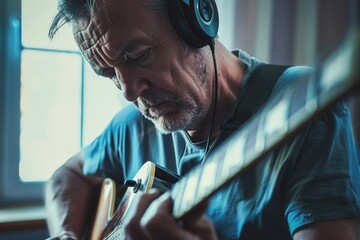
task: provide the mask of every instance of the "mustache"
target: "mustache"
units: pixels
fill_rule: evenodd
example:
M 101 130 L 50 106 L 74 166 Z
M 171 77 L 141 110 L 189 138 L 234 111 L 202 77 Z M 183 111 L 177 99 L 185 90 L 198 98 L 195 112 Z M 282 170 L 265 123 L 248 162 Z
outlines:
M 147 93 L 147 94 L 140 97 L 136 100 L 137 104 L 140 108 L 147 109 L 158 105 L 163 103 L 168 102 L 174 103 L 182 106 L 186 106 L 188 105 L 184 100 L 179 97 L 175 96 L 175 95 L 168 92 L 163 92 L 159 93 Z

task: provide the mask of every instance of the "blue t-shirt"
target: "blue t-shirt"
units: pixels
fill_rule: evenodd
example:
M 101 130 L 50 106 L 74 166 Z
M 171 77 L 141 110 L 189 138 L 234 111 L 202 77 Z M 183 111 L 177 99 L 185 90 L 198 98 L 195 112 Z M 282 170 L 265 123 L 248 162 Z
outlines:
M 315 222 L 360 216 L 360 167 L 352 132 L 349 111 L 343 103 L 337 103 L 293 139 L 271 153 L 211 198 L 208 210 L 208 216 L 213 220 L 219 239 L 289 239 L 299 227 Z M 203 158 L 205 146 L 205 142 L 193 143 L 184 132 L 177 132 L 165 135 L 159 133 L 151 122 L 145 119 L 134 106 L 130 105 L 119 112 L 100 136 L 85 149 L 84 174 L 110 177 L 120 184 L 126 179 L 131 179 L 146 161 L 150 161 L 182 175 Z M 272 97 L 290 81 L 296 81 L 311 76 L 312 69 L 305 67 L 293 67 L 286 70 L 278 80 L 272 92 Z M 242 51 L 233 52 L 248 66 L 244 76 L 245 83 L 253 69 L 262 63 Z

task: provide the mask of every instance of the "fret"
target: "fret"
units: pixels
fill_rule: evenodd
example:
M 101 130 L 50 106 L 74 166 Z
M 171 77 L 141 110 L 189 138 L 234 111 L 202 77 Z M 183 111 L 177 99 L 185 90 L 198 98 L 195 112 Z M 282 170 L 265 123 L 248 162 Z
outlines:
M 188 175 L 187 173 L 183 179 L 181 179 L 181 184 L 183 185 L 184 191 L 182 195 L 183 196 L 177 196 L 179 197 L 175 200 L 176 204 L 176 205 L 173 210 L 175 216 L 178 214 L 182 214 L 188 211 L 191 207 L 195 205 L 195 199 L 194 197 L 198 188 L 198 175 L 199 169 L 198 167 L 191 171 Z
M 293 95 L 289 110 L 289 119 L 293 118 L 298 119 L 298 118 L 302 119 L 305 115 L 306 114 L 302 114 L 302 112 L 308 101 L 308 93 L 311 92 L 311 87 L 309 83 L 309 80 L 307 80 L 303 82 L 298 84 L 293 89 Z
M 257 134 L 258 128 L 259 126 L 258 121 L 259 123 L 259 118 L 256 118 L 256 121 L 254 121 L 250 122 L 247 133 L 247 140 L 245 144 L 245 149 L 244 160 L 242 160 L 246 163 L 248 159 L 252 159 L 258 155 L 258 149 L 256 148 Z
M 264 120 L 263 127 L 262 129 L 264 133 L 262 137 L 265 139 L 266 147 L 271 145 L 279 139 L 283 137 L 287 133 L 289 126 L 288 122 L 290 103 L 289 98 L 291 93 L 292 92 L 288 91 L 283 94 L 279 96 L 274 104 L 269 105 L 269 110 L 265 111 L 262 115 Z
M 325 61 L 324 60 L 323 69 L 321 73 L 320 86 L 321 95 L 324 96 L 329 95 L 329 91 L 336 90 L 336 86 L 343 84 L 343 79 L 347 76 L 351 75 L 351 71 L 353 67 L 358 67 L 351 64 L 352 58 L 353 60 L 354 49 L 345 45 L 344 47 L 335 54 L 330 58 Z
M 240 136 L 235 136 L 235 139 L 231 142 L 228 143 L 229 146 L 225 148 L 225 156 L 223 161 L 223 165 L 221 169 L 221 173 L 220 175 L 222 179 L 227 179 L 233 176 L 237 171 L 243 167 L 244 163 L 245 149 L 246 137 L 244 132 L 241 133 L 243 134 L 236 134 Z
M 318 99 L 316 83 L 317 83 L 313 77 L 312 77 L 307 80 L 302 82 L 299 82 L 293 86 L 294 92 L 292 95 L 292 99 L 290 107 L 289 126 L 290 129 L 294 129 L 300 125 L 308 116 L 314 113 L 317 109 L 318 103 Z
M 220 162 L 222 158 L 218 156 L 218 157 L 212 159 L 203 166 L 200 178 L 198 191 L 195 197 L 201 199 L 205 197 L 217 187 L 217 183 L 218 175 L 217 173 L 219 168 L 219 162 Z
M 171 190 L 171 197 L 173 201 L 173 214 L 175 217 L 180 216 L 181 216 L 180 211 L 181 213 L 181 205 L 182 197 L 186 189 L 185 190 L 186 184 L 186 177 L 182 177 L 178 182 L 174 184 L 173 188 Z
M 183 195 L 183 201 L 186 206 L 190 200 L 191 201 L 196 193 L 198 180 L 198 175 L 193 172 L 189 175 L 191 176 L 188 176 L 186 185 L 185 189 L 186 189 L 185 193 Z
M 286 133 L 288 126 L 287 127 L 288 116 L 289 102 L 287 99 L 283 99 L 275 105 L 266 115 L 264 130 L 266 136 L 273 136 L 274 134 L 278 134 L 282 135 L 282 134 Z
M 318 108 L 318 89 L 316 85 L 318 83 L 316 80 L 314 74 L 312 77 L 308 79 L 307 84 L 308 82 L 308 85 L 306 93 L 306 102 L 305 106 L 303 110 L 305 113 L 306 114 L 302 114 L 303 116 L 309 114 L 309 115 L 315 112 Z M 302 121 L 306 118 L 302 117 L 300 118 L 298 118 Z M 300 114 L 302 113 L 298 114 L 298 115 L 302 115 Z
M 266 115 L 266 110 L 265 110 L 256 118 L 255 118 L 254 122 L 256 122 L 257 127 L 255 144 L 254 147 L 256 150 L 257 154 L 261 153 L 265 148 L 265 140 L 264 136 L 265 132 L 264 129 L 264 125 L 263 116 Z

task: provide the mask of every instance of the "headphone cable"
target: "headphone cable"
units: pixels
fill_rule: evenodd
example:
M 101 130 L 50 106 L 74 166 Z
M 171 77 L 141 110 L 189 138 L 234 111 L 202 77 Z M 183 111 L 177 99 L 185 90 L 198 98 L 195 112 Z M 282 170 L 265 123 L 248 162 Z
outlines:
M 216 59 L 215 54 L 215 42 L 214 37 L 212 40 L 211 38 L 211 43 L 209 44 L 212 54 L 213 61 L 214 67 L 214 72 L 213 91 L 212 105 L 213 110 L 212 112 L 210 130 L 207 139 L 204 156 L 201 162 L 202 163 L 204 162 L 209 152 L 210 148 L 210 144 L 214 126 L 216 112 L 217 108 L 218 94 L 218 75 Z

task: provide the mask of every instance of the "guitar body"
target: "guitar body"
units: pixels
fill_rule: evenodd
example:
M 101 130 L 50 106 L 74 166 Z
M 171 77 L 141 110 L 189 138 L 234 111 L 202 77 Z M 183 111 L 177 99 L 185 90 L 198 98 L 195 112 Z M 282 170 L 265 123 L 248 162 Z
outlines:
M 94 221 L 91 228 L 91 233 L 89 239 L 92 240 L 97 240 L 101 239 L 102 234 L 105 228 L 108 224 L 114 213 L 116 192 L 116 187 L 115 182 L 111 179 L 107 178 L 103 180 L 100 193 L 99 200 L 96 212 Z
M 100 196 L 94 221 L 92 226 L 89 240 L 112 239 L 124 239 L 122 228 L 122 221 L 126 215 L 127 211 L 128 211 L 135 196 L 146 192 L 152 188 L 156 188 L 164 192 L 168 190 L 180 177 L 172 172 L 161 167 L 151 162 L 146 162 L 140 169 L 132 180 L 124 182 L 128 186 L 123 196 L 120 196 L 121 200 L 117 207 L 116 211 L 114 211 L 116 203 L 116 186 L 114 181 L 107 178 L 103 181 L 100 193 Z

